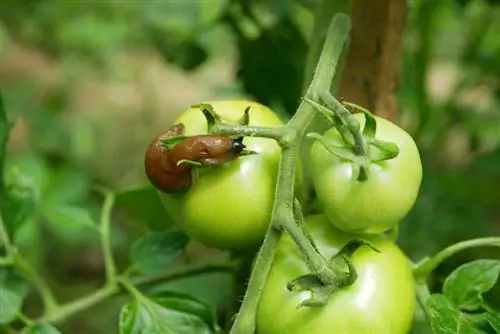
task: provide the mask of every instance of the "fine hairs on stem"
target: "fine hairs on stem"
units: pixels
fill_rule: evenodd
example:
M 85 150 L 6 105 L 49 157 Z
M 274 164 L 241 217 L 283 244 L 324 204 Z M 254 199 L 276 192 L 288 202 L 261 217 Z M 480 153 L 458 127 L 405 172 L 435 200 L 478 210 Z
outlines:
M 294 198 L 294 186 L 295 172 L 300 142 L 316 112 L 306 101 L 302 101 L 293 117 L 285 127 L 296 131 L 296 135 L 282 150 L 277 182 L 274 207 L 269 228 L 256 260 L 254 269 L 251 275 L 245 296 L 232 328 L 229 334 L 253 334 L 256 327 L 255 319 L 261 292 L 264 285 L 274 257 L 275 247 L 280 237 L 281 230 L 294 231 L 295 223 L 293 214 Z M 348 15 L 340 13 L 336 15 L 332 14 L 333 20 L 329 23 L 329 27 L 314 76 L 305 96 L 311 99 L 317 99 L 322 91 L 329 91 L 344 44 L 350 30 L 350 19 Z M 316 261 L 313 265 L 319 273 L 324 271 L 324 262 L 318 258 L 318 254 L 313 247 L 309 247 L 305 244 L 301 244 L 299 248 L 306 252 L 305 257 Z M 298 243 L 309 243 L 309 238 L 294 238 Z

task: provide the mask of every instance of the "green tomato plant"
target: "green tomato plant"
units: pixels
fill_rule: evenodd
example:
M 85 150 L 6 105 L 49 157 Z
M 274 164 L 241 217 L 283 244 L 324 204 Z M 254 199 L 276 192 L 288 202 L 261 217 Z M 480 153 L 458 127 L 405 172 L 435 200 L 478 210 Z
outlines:
M 395 244 L 398 225 L 414 204 L 422 179 L 422 169 L 419 152 L 412 138 L 401 128 L 354 104 L 338 100 L 331 92 L 332 83 L 340 71 L 341 58 L 351 26 L 349 15 L 330 10 L 321 14 L 330 18 L 317 38 L 325 37 L 313 76 L 294 116 L 284 124 L 268 107 L 249 101 L 212 101 L 190 107 L 163 136 L 158 137 L 146 158 L 146 169 L 175 225 L 139 238 L 131 248 L 130 267 L 122 271 L 117 268 L 111 248 L 111 212 L 117 196 L 112 190 L 98 188 L 104 196 L 100 224 L 93 226 L 100 238 L 106 270 L 106 281 L 101 288 L 86 296 L 61 304 L 47 282 L 26 259 L 16 246 L 16 234 L 22 223 L 35 209 L 36 193 L 16 172 L 3 170 L 6 144 L 12 124 L 0 99 L 0 164 L 2 168 L 0 182 L 0 238 L 2 249 L 0 260 L 0 321 L 8 331 L 15 332 L 9 325 L 20 321 L 21 333 L 58 333 L 57 323 L 123 292 L 133 298 L 124 305 L 117 320 L 120 333 L 191 333 L 270 334 L 293 333 L 375 333 L 404 334 L 422 326 L 435 333 L 487 333 L 500 331 L 500 313 L 486 303 L 481 294 L 492 288 L 500 274 L 500 260 L 490 259 L 479 260 L 460 266 L 445 280 L 442 293 L 430 295 L 427 281 L 434 269 L 455 253 L 471 247 L 500 246 L 500 236 L 463 241 L 417 262 L 411 261 Z M 249 256 L 253 263 L 241 304 L 224 327 L 210 305 L 192 295 L 173 290 L 152 293 L 147 288 L 159 283 L 209 272 L 237 272 L 247 265 Z M 232 253 L 231 258 L 166 270 L 181 254 L 191 239 Z M 301 196 L 303 161 L 311 164 L 310 172 L 321 212 L 304 217 Z M 38 318 L 30 318 L 21 310 L 28 283 L 38 291 L 43 304 L 43 311 Z M 320 135 L 309 130 L 314 117 L 321 117 L 332 126 Z M 305 141 L 314 141 L 308 157 L 302 160 L 298 149 Z M 349 107 L 361 112 L 352 114 Z

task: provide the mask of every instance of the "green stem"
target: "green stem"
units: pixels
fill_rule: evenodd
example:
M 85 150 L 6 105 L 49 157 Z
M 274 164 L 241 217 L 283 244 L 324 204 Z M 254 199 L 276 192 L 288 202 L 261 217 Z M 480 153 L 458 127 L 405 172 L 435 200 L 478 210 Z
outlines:
M 342 123 L 342 126 L 347 130 L 354 140 L 354 151 L 356 155 L 361 156 L 366 156 L 366 146 L 363 139 L 362 133 L 359 128 L 355 128 L 349 125 L 349 117 L 351 120 L 353 116 L 345 107 L 345 106 L 336 99 L 328 92 L 321 92 L 320 95 L 321 100 L 331 109 Z M 347 137 L 345 137 L 346 133 L 340 132 L 345 142 L 349 142 Z
M 331 23 L 332 18 L 337 13 L 342 13 L 349 14 L 351 10 L 352 1 L 348 0 L 338 0 L 334 1 L 328 0 L 324 0 L 317 5 L 314 16 L 314 26 L 309 47 L 309 51 L 306 63 L 306 67 L 305 78 L 303 86 L 304 92 L 309 88 L 313 77 L 317 72 L 318 57 L 319 58 L 326 39 L 327 33 Z M 328 91 L 332 91 L 330 88 L 334 80 L 330 80 L 328 83 Z M 339 80 L 334 76 L 335 81 Z
M 275 198 L 270 225 L 262 246 L 257 258 L 242 305 L 229 334 L 253 334 L 256 328 L 256 315 L 261 294 L 273 260 L 276 245 L 280 237 L 279 231 L 283 228 L 294 233 L 300 249 L 304 251 L 306 259 L 317 259 L 317 253 L 303 233 L 294 229 L 295 223 L 293 217 L 294 195 L 294 181 L 300 142 L 315 114 L 315 110 L 306 102 L 302 101 L 296 113 L 286 126 L 296 131 L 297 135 L 282 151 L 277 181 Z M 347 15 L 336 15 L 329 25 L 327 37 L 310 87 L 306 96 L 311 99 L 317 98 L 321 92 L 329 89 L 342 49 L 350 28 L 350 21 Z M 319 270 L 324 267 L 322 263 L 313 263 L 314 267 Z
M 308 235 L 304 229 L 303 217 L 295 215 L 289 220 L 295 222 L 292 224 L 285 224 L 285 228 L 299 248 L 301 252 L 305 257 L 309 268 L 313 273 L 317 275 L 321 282 L 327 285 L 334 283 L 335 274 L 330 267 L 327 262 L 319 252 Z
M 270 224 L 261 248 L 257 256 L 253 271 L 252 271 L 242 304 L 229 334 L 253 334 L 256 328 L 255 321 L 259 300 L 273 260 L 277 244 L 281 235 L 280 229 L 275 228 L 287 217 L 283 217 L 287 205 L 293 205 L 293 195 L 296 151 L 296 147 L 284 148 L 283 150 L 280 162 L 280 168 L 276 188 L 275 200 Z
M 0 92 L 0 196 L 4 194 L 5 192 L 4 168 L 5 157 L 6 153 L 6 146 L 9 136 L 11 125 L 7 118 L 7 114 L 6 109 L 4 105 L 3 98 L 1 91 Z
M 50 312 L 54 310 L 58 309 L 58 304 L 55 297 L 46 281 L 41 277 L 27 260 L 19 254 L 15 254 L 13 258 L 14 264 L 28 281 L 30 281 L 35 287 L 40 295 L 41 298 L 44 305 L 45 312 Z
M 213 126 L 211 130 L 212 133 L 215 133 L 228 136 L 243 136 L 254 137 L 271 138 L 276 140 L 281 146 L 286 147 L 289 143 L 295 139 L 295 132 L 290 129 L 286 127 L 273 127 L 255 126 L 235 125 L 231 125 L 220 123 Z
M 108 284 L 115 284 L 116 272 L 117 272 L 112 252 L 112 248 L 110 235 L 111 223 L 111 214 L 115 199 L 113 192 L 109 191 L 106 194 L 101 214 L 101 224 L 100 226 L 101 244 L 104 258 L 106 277 Z
M 425 282 L 429 276 L 432 272 L 436 268 L 444 261 L 457 253 L 465 250 L 470 248 L 481 247 L 500 247 L 500 237 L 486 237 L 484 238 L 478 238 L 460 242 L 450 246 L 444 249 L 435 255 L 431 257 L 427 257 L 422 260 L 414 266 L 414 275 L 417 282 Z
M 7 254 L 10 255 L 14 253 L 15 253 L 15 248 L 10 239 L 5 225 L 1 216 L 2 216 L 2 212 L 0 212 L 0 241 L 3 245 Z M 0 191 L 0 200 L 2 200 L 2 202 L 6 194 L 5 193 L 1 188 Z M 2 179 L 2 176 L 0 176 L 0 179 Z M 0 210 L 2 209 L 0 205 Z
M 103 302 L 108 299 L 125 291 L 123 285 L 113 284 L 106 284 L 105 286 L 91 294 L 84 297 L 62 305 L 50 312 L 46 312 L 44 316 L 37 320 L 39 322 L 48 322 L 55 323 L 60 322 L 73 315 Z M 137 287 L 144 287 L 153 285 L 162 282 L 167 282 L 186 277 L 195 276 L 204 273 L 227 271 L 234 271 L 234 264 L 226 262 L 214 262 L 187 266 L 168 272 L 151 276 L 138 277 L 130 279 L 130 282 Z
M 428 321 L 430 321 L 430 315 L 429 310 L 427 306 L 427 301 L 430 296 L 430 293 L 428 288 L 427 285 L 420 283 L 416 283 L 418 284 L 415 284 L 417 299 L 418 305 L 422 310 Z

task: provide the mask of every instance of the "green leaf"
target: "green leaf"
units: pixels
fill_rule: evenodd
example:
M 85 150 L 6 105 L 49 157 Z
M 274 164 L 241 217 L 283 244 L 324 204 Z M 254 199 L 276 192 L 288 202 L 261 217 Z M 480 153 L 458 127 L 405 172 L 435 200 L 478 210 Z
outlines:
M 43 201 L 51 204 L 56 203 L 73 203 L 83 201 L 87 196 L 90 189 L 90 183 L 89 176 L 82 171 L 74 168 L 66 167 L 62 167 L 55 170 L 53 170 L 48 181 L 47 187 L 43 190 Z
M 29 327 L 25 333 L 28 334 L 60 334 L 61 332 L 55 327 L 48 323 L 38 323 L 34 325 Z
M 214 309 L 223 310 L 230 306 L 234 283 L 234 276 L 230 273 L 213 272 L 194 276 L 189 276 L 166 282 L 156 285 L 149 290 L 150 293 L 158 293 L 164 291 L 173 291 L 187 293 L 200 300 L 209 303 Z
M 369 156 L 371 161 L 375 162 L 393 159 L 398 156 L 400 151 L 398 145 L 394 143 L 386 141 L 376 140 L 370 142 L 371 146 L 369 152 Z
M 500 333 L 500 313 L 494 312 L 488 312 L 487 314 L 486 312 L 486 317 L 489 323 L 497 333 Z
M 130 256 L 133 266 L 145 274 L 152 274 L 164 271 L 181 255 L 189 241 L 188 236 L 180 230 L 176 229 L 170 229 L 165 231 L 159 232 L 145 236 L 137 240 L 132 246 Z
M 15 236 L 24 223 L 34 215 L 36 211 L 37 193 L 34 189 L 15 185 L 7 189 L 7 193 L 0 197 L 1 204 L 0 205 L 0 210 L 2 213 L 2 218 L 6 226 L 6 228 L 10 238 L 14 239 Z
M 500 274 L 500 260 L 481 259 L 471 262 L 462 265 L 452 272 L 445 280 L 443 288 L 443 293 L 453 305 L 463 310 L 475 310 L 479 308 L 483 305 L 483 300 L 482 293 L 489 291 L 495 284 Z
M 149 298 L 139 298 L 125 305 L 120 312 L 120 320 L 119 322 L 121 334 L 140 334 L 144 333 L 153 334 L 190 334 L 194 333 L 199 334 L 208 334 L 216 331 L 217 327 L 214 314 L 210 306 L 202 302 L 187 294 L 172 292 L 164 292 Z
M 445 334 L 470 334 L 479 333 L 479 330 L 475 328 L 465 316 L 459 310 L 455 309 L 453 305 L 444 295 L 438 294 L 432 294 L 427 302 L 430 314 L 431 325 L 434 333 Z
M 26 292 L 26 286 L 25 282 L 16 270 L 12 268 L 0 268 L 0 324 L 8 324 L 15 318 L 17 313 L 21 308 Z
M 95 228 L 96 224 L 89 211 L 82 207 L 71 205 L 60 204 L 62 205 L 54 205 L 46 209 L 44 213 L 45 218 L 51 223 L 55 226 L 62 227 L 71 227 L 75 229 L 88 228 Z
M 154 230 L 164 229 L 172 224 L 173 220 L 168 214 L 161 200 L 157 190 L 150 185 L 146 185 L 132 189 L 125 190 L 118 193 L 115 200 L 115 206 L 125 211 L 130 217 Z

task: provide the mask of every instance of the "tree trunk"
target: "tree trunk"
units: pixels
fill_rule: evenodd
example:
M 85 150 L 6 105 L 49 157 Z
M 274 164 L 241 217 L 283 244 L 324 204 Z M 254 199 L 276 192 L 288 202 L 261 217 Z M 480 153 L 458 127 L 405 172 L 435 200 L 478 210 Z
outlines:
M 339 93 L 342 98 L 367 108 L 376 114 L 385 118 L 394 119 L 397 114 L 398 108 L 395 96 L 395 92 L 399 83 L 399 67 L 400 51 L 406 15 L 406 0 L 354 0 L 351 14 L 352 22 L 351 39 L 346 60 Z

